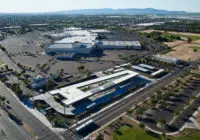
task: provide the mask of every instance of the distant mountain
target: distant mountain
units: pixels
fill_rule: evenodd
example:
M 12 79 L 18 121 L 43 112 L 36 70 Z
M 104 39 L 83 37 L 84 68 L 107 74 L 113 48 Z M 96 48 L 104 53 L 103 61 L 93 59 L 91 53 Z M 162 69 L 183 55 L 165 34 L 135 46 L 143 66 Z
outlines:
M 116 9 L 107 8 L 103 9 L 89 9 L 71 10 L 61 11 L 49 12 L 27 13 L 0 13 L 0 15 L 39 15 L 50 15 L 54 14 L 71 15 L 121 15 L 127 15 L 144 14 L 187 14 L 187 12 L 183 11 L 173 11 L 163 10 L 151 8 L 147 8 L 143 9 L 136 8 L 120 9 Z
M 131 15 L 138 14 L 185 14 L 188 12 L 182 11 L 174 11 L 162 10 L 150 8 L 140 9 L 135 8 L 125 9 L 112 9 L 106 8 L 108 9 L 88 9 L 72 10 L 62 11 L 47 13 L 50 14 L 67 14 L 72 15 L 77 14 L 81 15 L 79 14 L 86 15 L 102 15 L 102 14 L 106 15 L 123 14 Z

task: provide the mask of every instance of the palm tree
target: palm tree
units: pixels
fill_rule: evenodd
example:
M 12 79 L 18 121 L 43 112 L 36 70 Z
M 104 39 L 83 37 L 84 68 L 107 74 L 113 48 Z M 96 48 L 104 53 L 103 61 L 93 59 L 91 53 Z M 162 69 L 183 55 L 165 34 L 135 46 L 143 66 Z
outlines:
M 85 68 L 85 66 L 83 65 L 81 65 L 77 68 L 79 72 L 83 73 L 83 71 Z
M 5 102 L 6 98 L 4 96 L 0 96 L 0 101 L 3 106 L 4 109 L 5 107 Z
M 192 38 L 190 36 L 187 41 L 189 43 L 193 42 L 192 41 Z
M 64 72 L 64 69 L 61 69 L 60 72 L 61 76 Z

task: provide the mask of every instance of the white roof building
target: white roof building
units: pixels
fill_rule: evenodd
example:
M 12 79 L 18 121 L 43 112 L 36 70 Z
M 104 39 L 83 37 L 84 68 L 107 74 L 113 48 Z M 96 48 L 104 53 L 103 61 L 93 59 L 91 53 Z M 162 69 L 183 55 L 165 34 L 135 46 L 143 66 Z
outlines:
M 78 42 L 83 43 L 87 43 L 85 44 L 90 43 L 94 43 L 96 39 L 96 36 L 74 36 L 72 37 L 68 37 L 58 41 L 53 42 L 56 44 L 60 44 L 73 43 Z
M 110 33 L 110 31 L 103 29 L 94 29 L 92 30 L 88 30 L 92 33 Z
M 54 95 L 60 94 L 61 95 L 65 98 L 62 102 L 66 105 L 70 105 L 86 98 L 87 98 L 104 90 L 120 83 L 124 81 L 134 77 L 138 75 L 138 73 L 129 70 L 125 70 L 125 71 L 120 72 L 102 77 L 92 80 L 84 82 L 69 86 L 60 89 L 54 90 L 49 92 L 49 94 Z M 86 87 L 93 84 L 97 84 L 96 86 L 86 91 L 85 92 L 82 88 L 86 86 Z M 104 80 L 105 84 L 99 85 L 98 84 L 99 82 L 103 82 Z
M 140 67 L 146 68 L 152 70 L 156 69 L 155 68 L 155 67 L 145 64 L 139 64 Z
M 139 41 L 102 41 L 103 45 L 103 48 L 106 49 L 141 49 L 142 47 Z
M 154 58 L 157 60 L 169 63 L 177 64 L 180 60 L 176 58 L 166 56 L 158 54 L 153 56 L 155 57 Z
M 151 74 L 152 77 L 154 77 L 160 74 L 165 72 L 165 70 L 163 69 L 161 69 Z
M 56 39 L 66 37 L 82 36 L 84 36 L 88 37 L 92 36 L 96 38 L 98 35 L 98 34 L 94 32 L 90 32 L 89 30 L 84 30 L 80 28 L 70 27 L 72 28 L 66 28 L 65 27 L 64 32 L 52 34 L 51 37 L 51 38 Z

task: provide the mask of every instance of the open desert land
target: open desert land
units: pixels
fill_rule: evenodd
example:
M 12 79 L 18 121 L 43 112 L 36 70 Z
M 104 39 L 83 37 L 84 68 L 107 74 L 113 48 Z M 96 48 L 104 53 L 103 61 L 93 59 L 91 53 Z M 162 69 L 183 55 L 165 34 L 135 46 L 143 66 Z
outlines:
M 167 32 L 167 33 L 174 34 L 178 35 L 178 34 L 182 36 L 199 36 L 200 38 L 200 34 L 194 33 L 182 32 L 168 31 Z M 150 33 L 155 31 L 156 32 L 166 32 L 162 30 L 158 30 L 150 29 L 148 30 L 144 30 L 140 32 L 145 33 Z
M 172 48 L 172 51 L 169 52 L 165 55 L 167 56 L 174 57 L 182 60 L 189 61 L 193 61 L 199 58 L 200 58 L 200 40 L 196 40 L 198 41 L 193 41 L 190 43 L 189 43 L 186 41 L 181 41 L 167 42 L 163 43 L 165 44 Z
M 177 46 L 173 47 L 173 51 L 170 52 L 165 55 L 167 56 L 174 57 L 182 60 L 189 61 L 193 61 L 199 58 L 200 58 L 200 44 L 198 44 L 194 43 L 196 44 L 190 43 L 191 44 L 187 43 L 182 43 L 184 44 L 180 44 Z
M 178 35 L 179 35 L 184 38 L 189 37 L 191 37 L 193 41 L 190 43 L 187 42 L 187 39 L 172 41 L 174 42 L 165 42 L 163 43 L 172 48 L 172 51 L 169 52 L 164 55 L 168 56 L 173 57 L 183 60 L 188 61 L 193 61 L 199 58 L 200 58 L 200 34 L 193 33 L 179 32 L 168 31 L 167 33 Z M 157 30 L 145 30 L 141 32 L 143 32 L 150 33 L 154 31 L 159 32 L 163 32 L 165 31 Z

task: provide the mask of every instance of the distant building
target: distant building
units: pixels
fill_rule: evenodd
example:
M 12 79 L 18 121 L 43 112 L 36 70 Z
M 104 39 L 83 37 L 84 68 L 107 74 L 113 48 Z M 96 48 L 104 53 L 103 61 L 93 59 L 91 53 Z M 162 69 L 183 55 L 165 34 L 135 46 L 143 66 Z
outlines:
M 139 64 L 140 67 L 146 68 L 152 70 L 156 69 L 155 68 L 155 67 L 145 64 Z
M 81 28 L 72 27 L 68 28 L 65 28 L 63 32 L 59 33 L 55 33 L 50 35 L 45 35 L 48 36 L 52 39 L 56 40 L 64 38 L 73 37 L 80 36 L 78 37 L 83 36 L 88 36 L 86 37 L 91 36 L 95 36 L 97 37 L 98 35 L 96 33 L 88 31 L 89 30 L 84 30 Z
M 102 56 L 103 52 L 101 48 L 94 44 L 88 43 L 81 43 L 77 42 L 72 44 L 71 43 L 59 44 L 53 44 L 46 47 L 46 54 L 55 54 L 57 59 L 62 60 L 72 60 L 78 57 L 89 57 L 98 56 Z
M 78 43 L 70 43 L 56 44 L 52 44 L 47 46 L 46 49 L 46 54 L 50 54 L 65 53 L 70 53 L 68 52 L 75 53 L 90 53 L 93 47 L 93 45 L 88 43 L 89 44 L 85 44 L 77 42 Z
M 152 77 L 156 77 L 166 72 L 165 71 L 164 69 L 161 69 L 157 71 L 152 73 L 151 75 Z
M 52 33 L 51 38 L 56 39 L 61 39 L 56 41 L 52 44 L 50 44 L 45 48 L 46 54 L 49 54 L 56 55 L 56 58 L 60 60 L 72 60 L 78 57 L 101 57 L 103 54 L 103 50 L 110 49 L 134 49 L 139 50 L 142 48 L 140 42 L 136 41 L 101 41 L 97 40 L 98 36 L 98 33 L 109 33 L 109 31 L 100 29 L 90 30 L 84 30 L 80 28 L 70 27 L 72 28 L 65 28 L 64 31 L 65 32 L 53 34 Z
M 48 81 L 46 77 L 40 74 L 37 75 L 32 77 L 30 77 L 31 86 L 34 90 L 35 89 L 41 88 L 45 86 L 47 82 Z
M 138 50 L 142 49 L 142 47 L 139 41 L 102 41 L 102 48 L 105 49 L 134 49 Z
M 145 73 L 149 73 L 149 70 L 145 68 L 134 65 L 133 64 L 132 68 L 138 71 L 144 72 Z
M 180 60 L 176 58 L 169 57 L 167 56 L 161 55 L 157 54 L 159 55 L 154 55 L 154 59 L 164 62 L 169 63 L 175 64 L 179 64 L 180 62 Z

